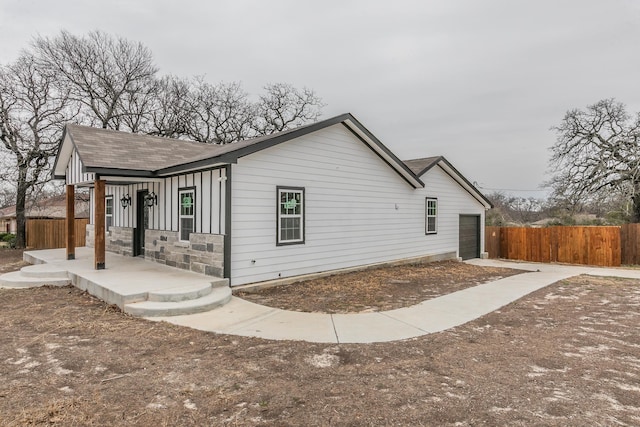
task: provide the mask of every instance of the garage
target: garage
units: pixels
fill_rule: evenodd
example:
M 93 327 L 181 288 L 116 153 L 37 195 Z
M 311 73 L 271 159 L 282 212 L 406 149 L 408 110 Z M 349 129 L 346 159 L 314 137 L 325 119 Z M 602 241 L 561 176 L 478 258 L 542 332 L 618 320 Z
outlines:
M 463 260 L 476 258 L 480 257 L 480 215 L 460 215 L 459 220 L 459 255 Z

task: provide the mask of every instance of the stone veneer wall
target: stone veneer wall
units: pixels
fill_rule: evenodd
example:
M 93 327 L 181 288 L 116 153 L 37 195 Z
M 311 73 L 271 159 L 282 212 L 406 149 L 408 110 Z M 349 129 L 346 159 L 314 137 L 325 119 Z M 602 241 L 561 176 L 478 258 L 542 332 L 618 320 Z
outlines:
M 132 256 L 133 252 L 133 228 L 119 227 L 112 226 L 110 230 L 106 233 L 105 240 L 105 249 L 108 251 L 126 256 Z M 95 243 L 95 229 L 93 224 L 87 224 L 86 229 L 86 247 L 94 247 Z
M 85 242 L 85 246 L 90 247 L 94 247 L 95 241 L 95 234 L 94 225 L 92 224 L 88 224 L 86 225 L 85 234 L 85 238 L 86 238 Z
M 156 262 L 202 274 L 219 277 L 224 277 L 224 235 L 191 233 L 189 242 L 179 240 L 179 232 L 160 230 L 145 230 L 145 258 Z
M 119 227 L 111 226 L 110 230 L 107 233 L 105 240 L 105 249 L 112 252 L 125 256 L 133 256 L 133 239 L 134 229 L 127 227 Z

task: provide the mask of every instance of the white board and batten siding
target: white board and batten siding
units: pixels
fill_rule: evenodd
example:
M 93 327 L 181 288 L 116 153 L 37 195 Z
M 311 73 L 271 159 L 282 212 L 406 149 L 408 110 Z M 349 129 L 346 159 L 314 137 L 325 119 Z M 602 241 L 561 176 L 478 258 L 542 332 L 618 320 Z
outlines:
M 113 226 L 136 228 L 136 208 L 137 192 L 146 190 L 150 193 L 153 192 L 157 195 L 158 203 L 149 209 L 149 220 L 148 229 L 158 230 L 179 231 L 179 210 L 178 193 L 181 188 L 195 188 L 195 233 L 224 234 L 225 216 L 224 204 L 225 198 L 225 169 L 215 169 L 170 177 L 151 182 L 144 182 L 122 185 L 106 184 L 105 189 L 105 195 L 113 198 Z M 132 205 L 126 208 L 122 208 L 120 199 L 126 195 L 130 196 Z M 90 188 L 91 206 L 90 219 L 93 224 L 93 188 Z M 109 178 L 103 178 L 109 182 Z
M 231 284 L 237 285 L 373 263 L 458 251 L 458 223 L 460 214 L 484 215 L 484 207 L 437 166 L 422 177 L 427 188 L 415 189 L 342 125 L 338 124 L 241 158 L 232 167 L 232 245 Z M 305 244 L 276 246 L 277 186 L 305 188 Z M 438 198 L 437 234 L 425 235 L 425 197 Z
M 65 173 L 66 177 L 66 183 L 70 185 L 73 184 L 87 183 L 91 182 L 95 180 L 95 174 L 91 173 L 87 173 L 83 172 L 83 165 L 81 160 L 75 148 L 73 148 L 71 156 L 67 165 Z

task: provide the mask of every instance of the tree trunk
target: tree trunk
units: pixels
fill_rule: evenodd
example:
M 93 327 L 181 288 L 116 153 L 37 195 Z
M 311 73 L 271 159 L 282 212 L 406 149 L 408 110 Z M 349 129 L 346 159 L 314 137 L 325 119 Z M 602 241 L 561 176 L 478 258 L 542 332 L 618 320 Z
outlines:
M 27 166 L 23 165 L 19 165 L 16 199 L 16 220 L 17 224 L 16 237 L 16 248 L 26 248 L 26 201 L 27 185 L 26 181 L 27 175 Z
M 633 213 L 631 221 L 634 223 L 640 223 L 640 194 L 636 193 L 632 198 L 633 208 Z

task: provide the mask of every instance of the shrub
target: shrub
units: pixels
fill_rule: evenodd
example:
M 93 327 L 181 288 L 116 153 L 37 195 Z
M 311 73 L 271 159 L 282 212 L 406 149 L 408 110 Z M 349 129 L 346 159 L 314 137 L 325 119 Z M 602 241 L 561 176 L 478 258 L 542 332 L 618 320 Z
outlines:
M 10 248 L 15 248 L 16 241 L 16 237 L 14 234 L 8 233 L 0 233 L 0 241 L 9 243 Z

